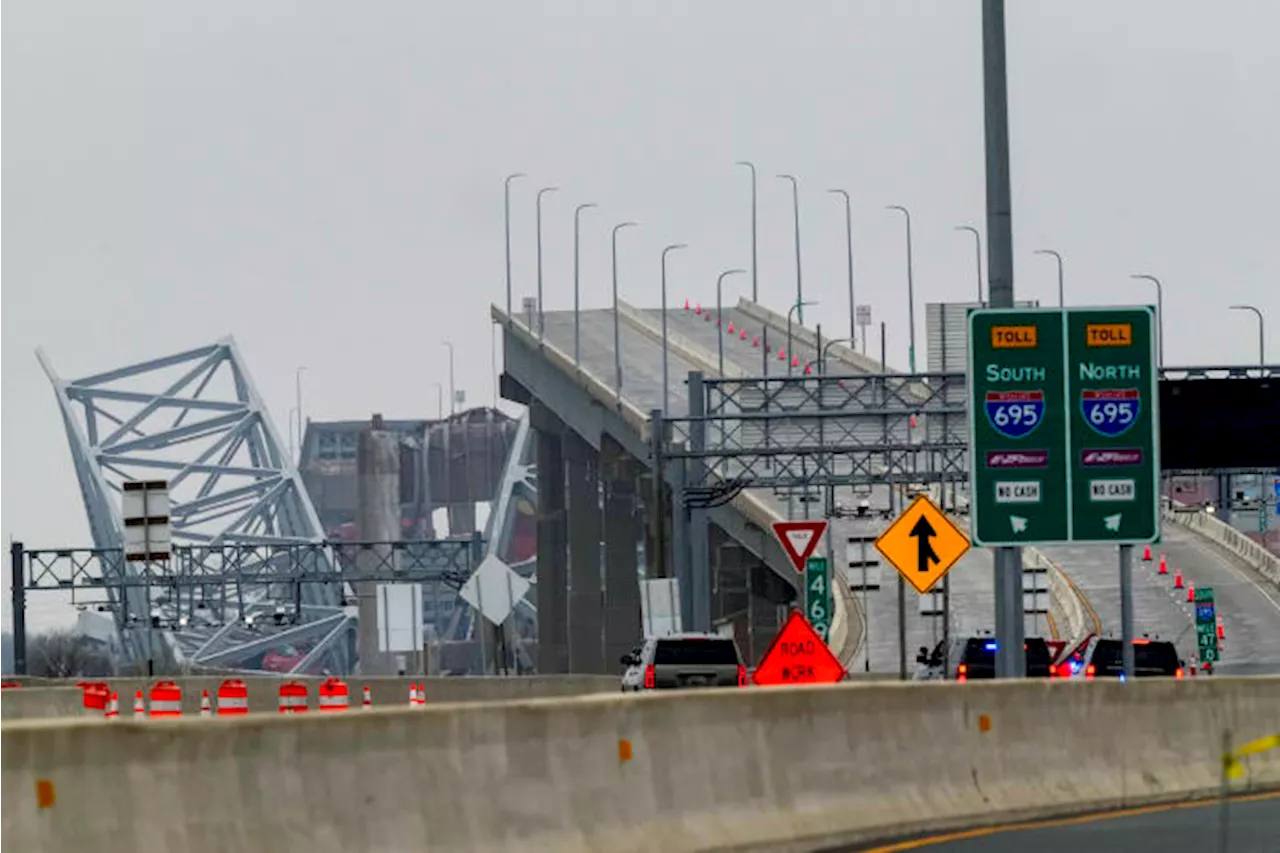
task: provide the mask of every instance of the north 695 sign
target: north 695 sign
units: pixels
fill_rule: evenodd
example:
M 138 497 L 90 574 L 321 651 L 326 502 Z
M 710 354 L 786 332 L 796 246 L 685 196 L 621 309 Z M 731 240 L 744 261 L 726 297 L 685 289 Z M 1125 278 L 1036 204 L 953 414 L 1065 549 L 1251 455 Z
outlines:
M 1156 341 L 1153 309 L 1141 307 L 1113 309 L 976 309 L 969 316 L 971 476 L 974 542 L 990 546 L 1068 542 L 1129 543 L 1154 541 L 1159 536 Z

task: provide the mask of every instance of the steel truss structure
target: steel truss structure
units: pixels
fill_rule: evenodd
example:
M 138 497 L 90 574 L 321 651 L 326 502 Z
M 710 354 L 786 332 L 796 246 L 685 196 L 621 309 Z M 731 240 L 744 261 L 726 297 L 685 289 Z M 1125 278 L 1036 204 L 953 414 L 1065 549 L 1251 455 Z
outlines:
M 27 594 L 58 591 L 71 594 L 76 604 L 117 613 L 119 603 L 140 596 L 174 620 L 173 624 L 126 612 L 122 630 L 145 648 L 161 632 L 170 632 L 186 645 L 203 644 L 190 659 L 203 666 L 229 668 L 284 643 L 304 645 L 307 653 L 292 667 L 295 672 L 337 671 L 329 667 L 334 650 L 348 643 L 355 621 L 355 601 L 350 592 L 356 583 L 397 582 L 441 585 L 456 593 L 479 562 L 484 543 L 478 537 L 471 540 L 439 540 L 376 542 L 326 542 L 270 545 L 250 544 L 177 547 L 168 561 L 140 564 L 126 561 L 121 548 L 25 550 L 21 542 L 10 546 L 15 578 L 12 591 L 17 659 L 25 659 L 25 632 L 21 630 Z M 308 613 L 316 608 L 306 603 L 308 590 L 324 590 L 341 603 L 334 613 Z
M 69 381 L 61 380 L 42 351 L 36 353 L 53 387 L 62 417 L 96 550 L 106 553 L 121 547 L 120 491 L 124 481 L 166 479 L 170 485 L 172 541 L 187 548 L 191 567 L 208 565 L 229 546 L 282 546 L 323 542 L 323 530 L 293 461 L 287 456 L 234 340 L 229 337 L 210 345 Z M 229 660 L 229 651 L 261 640 L 261 634 L 248 631 L 243 618 L 225 619 L 220 627 L 189 619 L 183 630 L 164 632 L 163 639 L 177 658 L 196 664 Z M 126 657 L 137 660 L 149 651 L 128 628 L 128 619 L 142 618 L 177 627 L 181 617 L 174 602 L 157 604 L 144 598 L 145 581 L 140 584 L 114 583 L 106 587 Z M 288 630 L 320 641 L 327 638 L 342 610 L 339 584 L 303 584 L 297 625 Z M 263 583 L 236 605 L 239 617 L 276 606 L 278 586 Z M 254 562 L 263 573 L 275 572 L 280 564 L 251 549 L 238 551 L 240 571 Z M 350 665 L 345 647 L 332 643 L 330 668 L 344 672 Z M 314 573 L 340 576 L 327 551 L 318 551 Z M 131 562 L 117 567 L 122 575 L 142 581 L 155 572 Z M 188 570 L 175 564 L 165 571 L 180 573 Z
M 654 434 L 666 436 L 660 451 L 667 459 L 687 461 L 683 494 L 689 506 L 717 506 L 747 487 L 786 490 L 893 483 L 917 485 L 969 481 L 967 386 L 965 373 L 879 374 L 706 378 L 699 372 L 689 373 L 689 416 L 663 419 Z M 1217 380 L 1235 378 L 1280 377 L 1278 366 L 1162 367 L 1161 378 Z

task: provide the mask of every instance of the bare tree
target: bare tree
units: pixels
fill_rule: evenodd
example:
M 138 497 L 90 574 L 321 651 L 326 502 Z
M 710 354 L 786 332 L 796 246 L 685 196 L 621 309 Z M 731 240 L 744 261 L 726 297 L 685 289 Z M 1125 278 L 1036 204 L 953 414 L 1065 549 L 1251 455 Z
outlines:
M 114 668 L 110 657 L 84 638 L 70 631 L 57 631 L 36 635 L 29 640 L 27 648 L 28 671 L 30 675 L 51 678 L 90 677 L 106 677 L 113 674 Z

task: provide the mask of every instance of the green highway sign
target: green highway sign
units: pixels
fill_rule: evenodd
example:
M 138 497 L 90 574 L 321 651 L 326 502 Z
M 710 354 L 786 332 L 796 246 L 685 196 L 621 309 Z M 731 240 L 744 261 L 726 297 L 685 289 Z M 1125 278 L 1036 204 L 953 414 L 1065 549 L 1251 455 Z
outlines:
M 1201 662 L 1216 663 L 1220 658 L 1216 627 L 1216 617 L 1213 588 L 1197 588 L 1194 593 L 1195 613 L 1194 625 L 1196 629 L 1198 653 Z
M 969 390 L 970 464 L 974 544 L 991 547 L 1065 543 L 1131 544 L 1159 539 L 1158 388 L 1154 311 L 1148 307 L 1109 309 L 974 309 L 969 316 Z
M 808 557 L 805 567 L 805 617 L 824 641 L 828 640 L 833 607 L 829 562 L 825 557 Z

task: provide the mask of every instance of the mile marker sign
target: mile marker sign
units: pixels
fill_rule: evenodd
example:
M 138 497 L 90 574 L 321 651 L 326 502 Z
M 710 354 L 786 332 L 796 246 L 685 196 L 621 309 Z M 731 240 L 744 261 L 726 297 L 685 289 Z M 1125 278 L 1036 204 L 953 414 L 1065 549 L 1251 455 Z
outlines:
M 835 683 L 843 680 L 846 674 L 845 668 L 810 624 L 798 610 L 792 610 L 789 618 L 778 633 L 753 675 L 754 683 L 761 686 L 789 684 L 812 684 Z
M 827 527 L 827 520 L 780 521 L 773 524 L 773 531 L 783 549 L 797 572 L 803 573 L 809 558 L 815 551 Z

